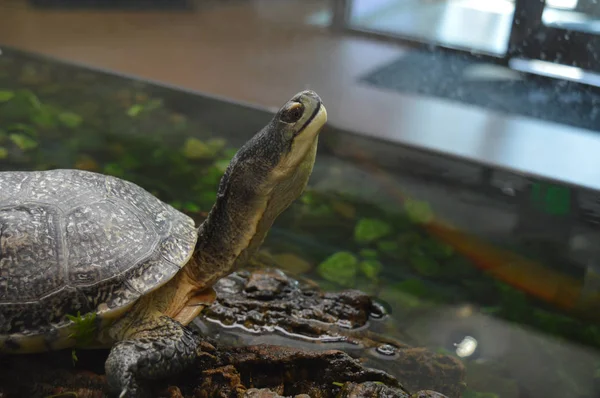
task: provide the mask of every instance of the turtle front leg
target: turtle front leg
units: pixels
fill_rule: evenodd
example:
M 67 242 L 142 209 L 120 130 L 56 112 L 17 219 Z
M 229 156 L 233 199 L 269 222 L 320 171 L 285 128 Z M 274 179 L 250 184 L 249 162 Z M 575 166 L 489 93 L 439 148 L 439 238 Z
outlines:
M 108 383 L 111 390 L 121 398 L 139 398 L 151 396 L 147 385 L 148 381 L 155 380 L 175 375 L 194 363 L 198 354 L 199 338 L 189 329 L 167 316 L 161 316 L 138 325 L 132 326 L 127 337 L 114 345 L 105 363 L 105 369 Z

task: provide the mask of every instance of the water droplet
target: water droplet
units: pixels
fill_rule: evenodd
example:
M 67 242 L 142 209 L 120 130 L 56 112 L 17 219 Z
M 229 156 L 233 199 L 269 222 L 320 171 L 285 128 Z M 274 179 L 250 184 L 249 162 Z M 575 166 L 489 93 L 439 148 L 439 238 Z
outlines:
M 379 353 L 386 356 L 393 356 L 396 352 L 396 347 L 393 346 L 389 344 L 384 344 L 382 345 L 377 347 L 376 350 Z
M 386 316 L 388 313 L 387 309 L 380 303 L 374 302 L 371 307 L 370 316 L 375 319 L 380 319 Z

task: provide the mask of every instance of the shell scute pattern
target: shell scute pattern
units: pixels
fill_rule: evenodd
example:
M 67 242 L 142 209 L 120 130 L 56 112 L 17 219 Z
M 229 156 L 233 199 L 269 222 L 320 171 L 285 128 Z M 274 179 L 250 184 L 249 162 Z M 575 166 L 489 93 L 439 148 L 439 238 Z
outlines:
M 115 178 L 108 178 L 106 182 L 107 189 L 110 196 L 126 202 L 140 213 L 151 217 L 154 226 L 159 234 L 168 234 L 171 226 L 169 219 L 171 215 L 168 208 L 163 202 L 152 196 L 148 195 L 148 193 L 140 187 L 128 181 Z
M 65 270 L 61 263 L 60 253 L 62 244 L 60 234 L 60 213 L 54 206 L 30 205 L 25 205 L 0 208 L 0 303 L 15 303 L 36 300 L 62 287 L 65 282 Z
M 156 286 L 163 281 L 166 280 L 180 269 L 178 265 L 164 260 L 164 254 L 160 251 L 155 251 L 152 256 L 140 264 L 129 272 L 125 279 L 129 288 L 124 293 L 137 292 L 141 295 L 143 292 L 147 291 L 149 287 Z M 123 305 L 121 301 L 127 303 L 127 298 L 122 296 L 122 294 L 112 294 L 109 301 L 106 302 L 108 308 L 118 308 Z
M 140 296 L 166 282 L 182 267 L 193 251 L 198 233 L 192 219 L 165 204 L 140 187 L 117 178 L 80 170 L 53 170 L 30 172 L 0 172 L 0 223 L 0 334 L 23 333 L 45 333 L 69 323 L 65 315 L 97 311 L 103 314 L 130 304 Z
M 11 173 L 3 172 L 3 176 L 0 179 L 0 201 L 4 201 L 13 197 L 22 190 L 22 186 L 27 182 L 30 177 L 30 174 L 26 172 L 15 172 Z
M 93 284 L 122 273 L 150 254 L 159 242 L 159 237 L 154 231 L 152 227 L 126 207 L 106 201 L 79 206 L 66 216 L 65 235 L 68 252 L 68 258 L 69 280 L 71 285 L 86 285 Z
M 127 202 L 129 204 L 147 217 L 151 217 L 152 223 L 158 234 L 168 237 L 171 241 L 175 241 L 180 251 L 182 245 L 186 246 L 190 244 L 195 244 L 197 233 L 194 225 L 190 223 L 191 219 L 171 206 L 150 195 L 140 187 L 128 181 L 114 178 L 107 179 L 107 188 L 111 196 Z
M 64 209 L 68 210 L 73 202 L 79 201 L 84 203 L 101 199 L 105 195 L 104 182 L 104 176 L 96 173 L 87 173 L 83 174 L 75 170 L 57 170 L 53 173 L 49 174 L 39 173 L 35 173 L 34 177 L 28 185 L 29 187 L 27 196 L 28 200 L 45 203 L 52 203 Z

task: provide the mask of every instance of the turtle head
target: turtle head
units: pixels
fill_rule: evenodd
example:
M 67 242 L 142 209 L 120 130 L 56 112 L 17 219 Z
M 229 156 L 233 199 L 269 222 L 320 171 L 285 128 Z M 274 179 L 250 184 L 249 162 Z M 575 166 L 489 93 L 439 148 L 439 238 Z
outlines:
M 194 260 L 201 272 L 195 272 L 194 279 L 210 283 L 243 265 L 262 243 L 274 220 L 302 193 L 308 182 L 315 161 L 319 134 L 327 120 L 327 112 L 319 96 L 312 91 L 306 90 L 297 94 L 282 106 L 266 126 L 241 147 L 231 161 L 220 182 L 216 201 L 207 218 L 200 227 Z
M 266 126 L 240 149 L 232 161 L 221 183 L 222 191 L 242 189 L 246 192 L 251 191 L 258 202 L 268 199 L 267 210 L 285 209 L 297 198 L 305 187 L 312 172 L 316 154 L 319 133 L 327 120 L 326 110 L 317 94 L 312 91 L 304 91 L 297 94 L 284 104 Z

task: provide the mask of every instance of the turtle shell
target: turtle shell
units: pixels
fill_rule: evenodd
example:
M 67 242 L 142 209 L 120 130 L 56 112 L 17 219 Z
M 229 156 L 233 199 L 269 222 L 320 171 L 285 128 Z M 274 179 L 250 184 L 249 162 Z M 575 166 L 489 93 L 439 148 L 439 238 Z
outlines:
M 142 296 L 167 282 L 186 264 L 193 252 L 197 238 L 197 231 L 193 220 L 133 183 L 114 177 L 86 171 L 60 169 L 47 171 L 17 172 L 0 172 L 0 341 L 5 341 L 12 336 L 38 335 L 52 333 L 71 323 L 66 316 L 94 312 L 105 318 L 118 313 Z

